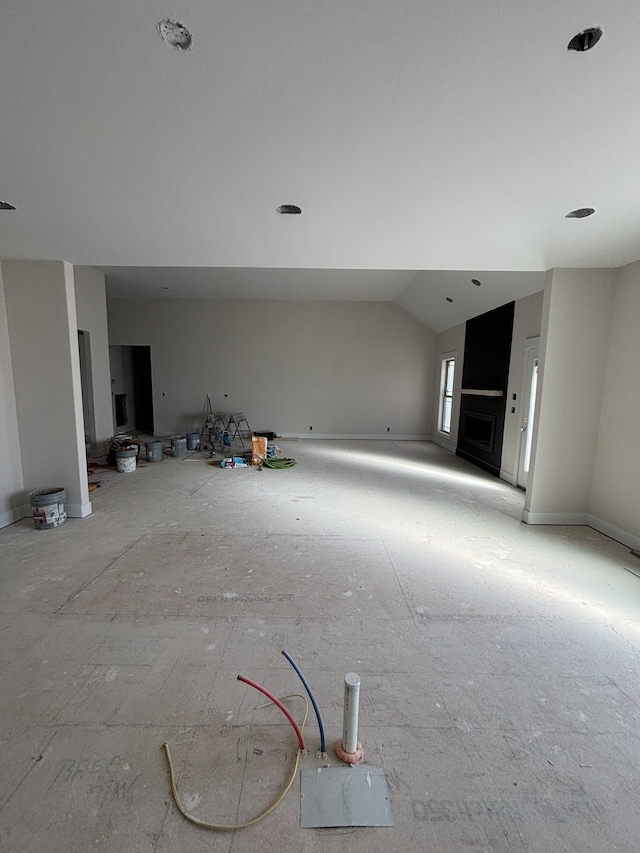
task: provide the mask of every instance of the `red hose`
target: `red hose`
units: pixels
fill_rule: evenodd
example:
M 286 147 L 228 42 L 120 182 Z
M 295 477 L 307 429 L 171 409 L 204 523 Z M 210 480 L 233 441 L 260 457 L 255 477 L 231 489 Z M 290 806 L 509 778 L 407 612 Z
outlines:
M 301 751 L 305 751 L 305 746 L 302 734 L 296 722 L 288 710 L 279 699 L 269 692 L 268 690 L 257 683 L 243 676 L 239 675 L 236 678 L 261 692 L 283 712 L 293 727 L 296 733 Z

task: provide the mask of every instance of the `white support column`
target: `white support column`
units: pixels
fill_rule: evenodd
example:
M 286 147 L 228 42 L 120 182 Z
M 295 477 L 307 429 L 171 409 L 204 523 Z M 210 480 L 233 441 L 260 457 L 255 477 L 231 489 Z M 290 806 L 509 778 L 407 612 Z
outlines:
M 67 515 L 74 517 L 83 517 L 91 513 L 87 477 L 73 267 L 65 262 L 53 261 L 3 261 L 3 275 L 13 370 L 25 496 L 28 504 L 28 492 L 34 489 L 61 486 L 67 490 Z
M 523 520 L 531 524 L 588 524 L 591 485 L 600 424 L 605 368 L 609 341 L 616 270 L 607 269 L 553 269 L 547 275 L 543 311 L 540 347 L 541 363 L 532 453 Z

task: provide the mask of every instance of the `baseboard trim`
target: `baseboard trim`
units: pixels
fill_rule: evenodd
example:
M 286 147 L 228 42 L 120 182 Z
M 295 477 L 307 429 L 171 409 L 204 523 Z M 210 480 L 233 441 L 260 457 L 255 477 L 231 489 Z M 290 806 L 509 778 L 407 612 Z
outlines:
M 632 549 L 636 550 L 640 549 L 640 537 L 633 534 L 593 515 L 587 515 L 589 526 L 616 541 Z
M 386 433 L 382 434 L 324 434 L 311 432 L 309 433 L 284 433 L 279 437 L 283 439 L 307 439 L 312 440 L 316 439 L 329 440 L 366 440 L 389 441 L 432 441 L 431 436 L 422 434 L 418 435 L 402 435 Z
M 30 517 L 32 513 L 31 507 L 27 505 L 23 505 L 7 512 L 0 514 L 0 529 L 10 525 L 25 518 Z
M 449 452 L 454 456 L 456 452 L 456 443 L 451 441 L 448 442 L 436 434 L 436 435 L 430 437 L 428 440 L 445 450 Z
M 589 513 L 532 513 L 525 509 L 522 516 L 524 522 L 531 525 L 558 525 L 587 526 L 628 547 L 635 550 L 640 549 L 640 537 Z
M 67 516 L 73 518 L 82 518 L 86 517 L 92 513 L 92 505 L 90 501 L 81 505 L 67 504 Z
M 525 523 L 532 525 L 560 525 L 583 526 L 589 526 L 589 515 L 586 513 L 573 513 L 561 512 L 557 513 L 551 512 L 535 512 L 533 513 L 524 508 L 522 518 Z

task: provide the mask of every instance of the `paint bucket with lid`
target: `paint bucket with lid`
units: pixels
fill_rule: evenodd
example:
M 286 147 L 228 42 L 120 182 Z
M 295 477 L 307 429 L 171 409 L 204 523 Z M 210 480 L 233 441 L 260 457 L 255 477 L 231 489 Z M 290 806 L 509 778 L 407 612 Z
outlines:
M 199 447 L 199 443 L 200 433 L 196 432 L 190 432 L 186 434 L 186 451 L 196 451 Z
M 30 492 L 30 501 L 32 509 L 35 529 L 43 530 L 52 529 L 61 525 L 66 521 L 66 490 L 62 487 L 47 488 Z
M 120 473 L 131 473 L 136 471 L 136 461 L 138 452 L 138 448 L 134 446 L 119 449 L 115 451 L 116 463 L 117 471 Z
M 175 458 L 185 458 L 187 449 L 187 439 L 183 436 L 171 436 L 171 455 Z
M 154 441 L 145 442 L 146 454 L 146 458 L 147 462 L 155 462 L 162 461 L 163 444 L 162 441 Z

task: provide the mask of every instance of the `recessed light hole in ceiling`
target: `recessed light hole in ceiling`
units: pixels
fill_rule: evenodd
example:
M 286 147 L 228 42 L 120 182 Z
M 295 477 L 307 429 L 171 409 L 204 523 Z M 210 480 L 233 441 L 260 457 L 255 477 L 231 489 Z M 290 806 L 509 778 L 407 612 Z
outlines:
M 478 279 L 472 278 L 471 281 L 472 284 L 478 287 L 482 284 Z
M 602 29 L 598 27 L 590 27 L 579 33 L 571 39 L 567 47 L 568 50 L 583 52 L 589 50 L 594 47 L 603 35 Z
M 567 214 L 565 218 L 585 218 L 595 213 L 595 208 L 580 208 L 572 211 Z
M 302 209 L 298 206 L 290 204 L 281 205 L 276 209 L 279 214 L 302 214 Z
M 14 206 L 9 203 L 4 201 L 0 201 L 0 210 L 16 210 L 15 206 Z
M 446 297 L 446 301 L 450 302 L 448 303 L 453 303 L 453 299 L 450 297 Z
M 157 25 L 158 30 L 162 38 L 166 43 L 175 48 L 182 51 L 190 49 L 192 45 L 192 34 L 180 23 L 166 18 Z

